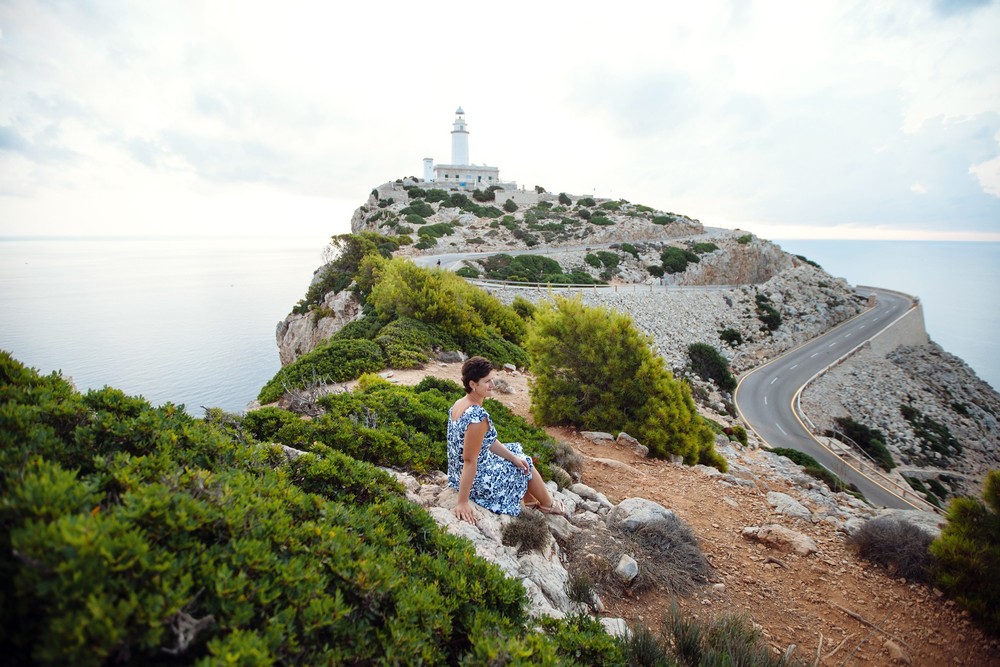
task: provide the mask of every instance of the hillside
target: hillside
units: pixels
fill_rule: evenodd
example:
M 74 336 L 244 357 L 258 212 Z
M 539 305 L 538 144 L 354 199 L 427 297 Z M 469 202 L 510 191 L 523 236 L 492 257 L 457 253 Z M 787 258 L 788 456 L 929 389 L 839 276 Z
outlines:
M 678 596 L 661 589 L 604 597 L 604 617 L 621 617 L 630 622 L 657 626 L 671 604 L 704 618 L 735 611 L 750 616 L 777 655 L 792 649 L 793 657 L 817 665 L 993 665 L 1000 642 L 984 636 L 958 607 L 929 586 L 890 576 L 885 570 L 857 558 L 845 545 L 846 516 L 856 524 L 876 515 L 843 495 L 824 495 L 822 486 L 787 459 L 764 453 L 753 440 L 748 451 L 722 445 L 721 449 L 733 468 L 727 476 L 705 467 L 690 467 L 649 459 L 622 443 L 590 438 L 566 428 L 547 428 L 552 437 L 571 444 L 586 460 L 582 480 L 616 504 L 634 497 L 649 499 L 675 512 L 693 530 L 714 571 L 711 581 L 689 596 Z M 748 526 L 779 525 L 815 541 L 817 552 L 802 556 L 779 546 L 750 540 L 742 535 Z M 512 411 L 530 420 L 529 375 L 507 372 L 500 374 L 511 388 L 497 398 Z M 460 364 L 431 364 L 425 369 L 386 373 L 392 383 L 412 385 L 429 376 L 458 380 Z M 799 517 L 768 501 L 782 493 L 800 501 L 807 512 Z M 573 558 L 573 543 L 560 540 L 562 560 Z M 473 531 L 472 539 L 482 556 L 483 534 Z M 469 528 L 448 523 L 457 535 L 470 536 Z M 487 560 L 500 558 L 495 552 Z

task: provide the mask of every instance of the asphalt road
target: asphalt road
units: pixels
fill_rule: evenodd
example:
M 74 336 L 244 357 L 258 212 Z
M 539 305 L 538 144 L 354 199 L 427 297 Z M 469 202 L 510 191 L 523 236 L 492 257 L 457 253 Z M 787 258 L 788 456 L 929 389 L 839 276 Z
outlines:
M 818 373 L 886 328 L 913 307 L 912 299 L 897 293 L 871 288 L 858 289 L 861 294 L 875 293 L 877 298 L 875 306 L 849 321 L 754 370 L 742 377 L 734 396 L 737 409 L 754 431 L 771 447 L 786 447 L 806 453 L 846 482 L 854 483 L 872 505 L 903 509 L 914 509 L 914 505 L 900 497 L 885 485 L 845 462 L 815 439 L 797 416 L 793 405 L 801 388 Z

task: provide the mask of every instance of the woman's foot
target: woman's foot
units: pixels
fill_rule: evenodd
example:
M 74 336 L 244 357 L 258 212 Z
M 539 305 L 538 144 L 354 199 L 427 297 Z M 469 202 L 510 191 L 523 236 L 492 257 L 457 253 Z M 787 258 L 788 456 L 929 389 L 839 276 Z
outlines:
M 557 515 L 566 515 L 566 506 L 560 501 L 554 498 L 549 506 L 539 504 L 537 507 L 538 510 L 546 514 Z

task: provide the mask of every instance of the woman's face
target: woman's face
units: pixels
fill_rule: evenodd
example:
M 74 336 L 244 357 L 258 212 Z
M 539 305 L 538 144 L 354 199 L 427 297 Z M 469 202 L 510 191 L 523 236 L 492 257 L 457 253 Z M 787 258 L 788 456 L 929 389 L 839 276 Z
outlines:
M 483 396 L 488 396 L 492 394 L 494 382 L 495 374 L 492 370 L 489 375 L 478 381 L 471 381 L 470 384 L 472 386 L 473 392 Z

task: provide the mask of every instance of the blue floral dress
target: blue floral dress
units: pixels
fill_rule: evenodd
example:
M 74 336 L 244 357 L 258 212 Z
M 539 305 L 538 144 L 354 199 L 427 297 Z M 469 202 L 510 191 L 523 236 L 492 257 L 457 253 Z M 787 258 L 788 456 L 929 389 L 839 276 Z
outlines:
M 489 447 L 497 438 L 497 432 L 487 412 L 482 406 L 472 405 L 457 420 L 453 420 L 449 411 L 447 432 L 448 478 L 450 487 L 458 490 L 463 468 L 463 450 L 466 431 L 469 425 L 487 420 L 489 427 L 478 456 L 477 469 L 471 488 L 470 499 L 492 512 L 517 516 L 521 511 L 521 501 L 526 492 L 533 467 L 532 459 L 524 454 L 521 444 L 516 442 L 503 445 L 518 457 L 526 459 L 529 464 L 529 474 L 525 474 L 512 463 L 490 451 Z

